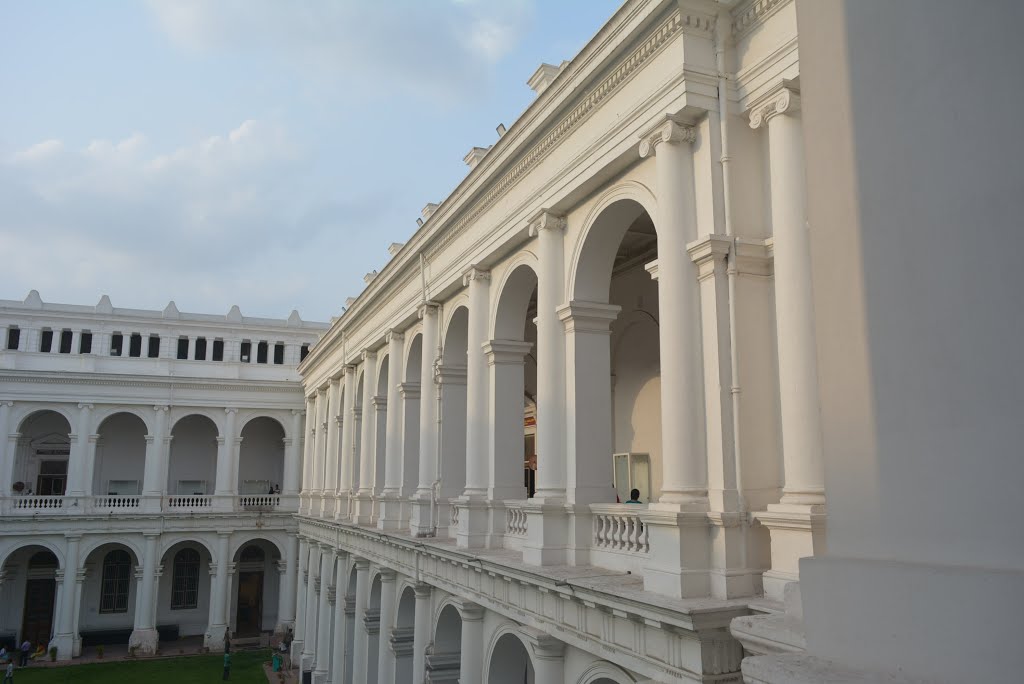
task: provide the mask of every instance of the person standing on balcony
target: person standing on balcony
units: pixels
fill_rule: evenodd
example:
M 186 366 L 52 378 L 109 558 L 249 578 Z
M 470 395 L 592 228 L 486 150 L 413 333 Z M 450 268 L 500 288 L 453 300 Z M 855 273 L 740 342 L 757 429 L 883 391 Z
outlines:
M 635 488 L 630 491 L 630 499 L 625 503 L 630 504 L 643 504 L 639 499 L 640 493 L 638 489 Z

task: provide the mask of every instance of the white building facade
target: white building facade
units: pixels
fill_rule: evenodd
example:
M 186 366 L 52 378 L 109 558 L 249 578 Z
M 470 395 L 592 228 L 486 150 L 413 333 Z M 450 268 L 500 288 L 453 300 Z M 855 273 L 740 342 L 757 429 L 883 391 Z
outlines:
M 285 629 L 293 624 L 297 546 L 294 535 L 300 479 L 303 407 L 296 366 L 325 326 L 304 322 L 294 313 L 288 321 L 243 317 L 236 307 L 225 316 L 180 313 L 172 302 L 163 312 L 114 308 L 106 296 L 94 307 L 44 303 L 34 290 L 24 301 L 0 301 L 0 434 L 0 508 L 4 533 L 0 541 L 0 633 L 5 640 L 49 644 L 62 660 L 79 654 L 83 645 L 127 642 L 141 653 L 154 653 L 161 640 L 202 634 L 208 647 L 222 645 L 226 630 L 242 638 Z

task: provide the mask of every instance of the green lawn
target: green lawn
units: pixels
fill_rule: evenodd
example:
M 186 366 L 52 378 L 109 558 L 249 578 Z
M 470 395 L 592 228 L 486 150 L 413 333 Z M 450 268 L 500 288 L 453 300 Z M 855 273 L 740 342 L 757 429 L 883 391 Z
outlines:
M 205 684 L 221 681 L 223 655 L 208 655 L 186 656 L 156 660 L 72 665 L 57 668 L 31 667 L 15 670 L 15 684 Z M 232 654 L 231 682 L 247 684 L 265 684 L 267 680 L 260 665 L 270 660 L 270 650 L 244 651 Z

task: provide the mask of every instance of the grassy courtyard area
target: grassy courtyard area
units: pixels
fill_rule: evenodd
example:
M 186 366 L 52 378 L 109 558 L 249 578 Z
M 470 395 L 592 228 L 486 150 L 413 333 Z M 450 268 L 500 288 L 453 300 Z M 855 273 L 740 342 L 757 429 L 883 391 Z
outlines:
M 98 663 L 52 667 L 31 666 L 15 671 L 15 684 L 204 684 L 221 681 L 223 654 L 213 655 L 184 656 L 163 659 Z M 263 684 L 267 681 L 261 665 L 270 660 L 270 650 L 237 652 L 233 654 L 230 681 L 245 684 Z

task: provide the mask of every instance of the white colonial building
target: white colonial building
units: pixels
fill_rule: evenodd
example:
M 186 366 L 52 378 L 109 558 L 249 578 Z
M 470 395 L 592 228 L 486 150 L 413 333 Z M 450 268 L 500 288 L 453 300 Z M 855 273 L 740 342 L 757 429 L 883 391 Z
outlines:
M 178 314 L 43 305 L 37 297 L 2 304 L 8 351 L 0 352 L 3 513 L 3 631 L 51 630 L 62 658 L 89 632 L 132 628 L 132 642 L 151 649 L 162 626 L 219 645 L 222 633 L 293 628 L 292 662 L 317 683 L 416 682 L 599 684 L 653 682 L 1019 682 L 1024 546 L 1017 507 L 1024 474 L 1019 432 L 1024 366 L 1016 361 L 1022 330 L 1020 254 L 1024 147 L 1019 131 L 1022 5 L 1006 0 L 972 4 L 955 0 L 627 0 L 577 56 L 559 66 L 542 65 L 528 81 L 538 96 L 514 124 L 466 154 L 468 174 L 446 199 L 426 205 L 418 228 L 327 330 L 308 324 Z
M 130 643 L 142 652 L 153 652 L 163 637 L 204 635 L 207 646 L 222 644 L 226 628 L 235 636 L 254 636 L 292 624 L 297 547 L 294 536 L 301 463 L 302 400 L 296 367 L 325 325 L 303 322 L 295 312 L 287 321 L 244 317 L 235 306 L 226 316 L 180 313 L 172 302 L 162 312 L 114 308 L 106 296 L 95 307 L 44 303 L 34 290 L 24 301 L 0 301 L 0 516 L 0 638 L 55 645 L 60 659 L 76 656 L 84 644 Z

